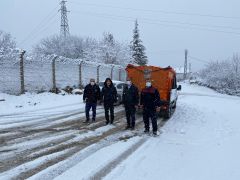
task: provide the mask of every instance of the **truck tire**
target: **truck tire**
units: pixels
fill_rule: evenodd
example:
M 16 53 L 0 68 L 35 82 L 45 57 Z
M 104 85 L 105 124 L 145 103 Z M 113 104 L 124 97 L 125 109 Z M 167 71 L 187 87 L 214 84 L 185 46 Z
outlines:
M 165 111 L 165 115 L 164 118 L 167 119 L 171 118 L 173 110 L 172 107 L 171 103 L 168 107 L 169 108 Z
M 173 107 L 172 108 L 172 109 L 176 109 L 176 105 L 177 107 L 176 103 L 177 104 L 175 100 Z

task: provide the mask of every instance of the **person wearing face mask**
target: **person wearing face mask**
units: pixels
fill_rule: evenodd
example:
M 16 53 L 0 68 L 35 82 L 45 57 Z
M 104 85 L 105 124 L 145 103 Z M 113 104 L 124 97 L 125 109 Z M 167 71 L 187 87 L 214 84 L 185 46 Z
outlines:
M 156 135 L 157 135 L 157 129 L 158 131 L 157 122 L 157 117 L 156 112 L 161 110 L 160 109 L 161 102 L 160 99 L 160 95 L 157 89 L 153 87 L 151 82 L 152 81 L 148 80 L 146 82 L 146 87 L 142 90 L 141 95 L 140 105 L 143 109 L 143 120 L 145 125 L 145 129 L 144 131 L 145 133 L 149 133 L 150 126 L 149 119 L 151 119 L 152 123 L 153 134 Z
M 129 129 L 134 130 L 135 128 L 135 117 L 136 109 L 138 106 L 139 101 L 139 97 L 138 88 L 132 83 L 130 78 L 127 78 L 127 84 L 124 88 L 123 92 L 122 101 L 125 108 L 127 123 L 126 129 Z
M 110 124 L 113 124 L 114 118 L 114 103 L 118 102 L 117 101 L 117 91 L 110 78 L 106 78 L 105 82 L 104 83 L 104 87 L 102 88 L 102 92 L 101 94 L 104 105 L 105 112 L 106 124 L 107 126 L 110 122 Z M 109 117 L 109 110 L 110 112 L 110 120 Z
M 86 104 L 85 107 L 86 121 L 84 122 L 89 122 L 89 112 L 91 108 L 92 110 L 92 122 L 95 122 L 96 117 L 96 113 L 97 101 L 100 100 L 100 90 L 99 86 L 95 83 L 95 79 L 90 79 L 90 83 L 84 88 L 83 100 Z

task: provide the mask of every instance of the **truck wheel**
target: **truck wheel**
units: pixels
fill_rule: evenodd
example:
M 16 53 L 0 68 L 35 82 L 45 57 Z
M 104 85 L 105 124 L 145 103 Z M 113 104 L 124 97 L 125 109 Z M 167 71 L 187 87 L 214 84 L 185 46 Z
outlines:
M 165 119 L 169 119 L 171 117 L 172 113 L 172 105 L 169 105 L 168 108 L 165 113 Z
M 171 108 L 176 109 L 176 102 L 175 100 L 173 107 Z

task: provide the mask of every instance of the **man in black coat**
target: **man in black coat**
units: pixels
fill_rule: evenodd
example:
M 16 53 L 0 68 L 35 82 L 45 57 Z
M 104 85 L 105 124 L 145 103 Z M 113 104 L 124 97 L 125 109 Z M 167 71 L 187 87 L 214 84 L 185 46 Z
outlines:
M 89 112 L 91 108 L 92 110 L 92 122 L 94 122 L 96 118 L 96 113 L 97 101 L 100 100 L 100 89 L 98 85 L 96 85 L 95 80 L 96 79 L 90 79 L 90 83 L 84 88 L 83 101 L 86 102 L 85 110 L 86 116 L 86 121 L 84 122 L 89 122 Z
M 113 84 L 111 79 L 109 78 L 107 78 L 104 83 L 104 87 L 102 89 L 102 98 L 104 105 L 105 112 L 106 124 L 112 124 L 114 120 L 114 103 L 117 102 L 117 91 Z M 110 111 L 110 120 L 109 117 L 109 109 Z
M 138 106 L 139 101 L 139 97 L 138 88 L 133 84 L 129 78 L 127 78 L 127 84 L 124 88 L 123 93 L 123 97 L 122 101 L 125 108 L 127 123 L 126 129 L 130 129 L 130 127 L 133 131 L 135 127 L 135 117 L 136 109 Z
M 143 109 L 143 119 L 145 126 L 145 133 L 149 133 L 149 117 L 152 121 L 153 134 L 156 135 L 157 135 L 157 128 L 158 130 L 157 123 L 157 119 L 156 112 L 159 111 L 160 111 L 160 106 L 161 104 L 160 97 L 159 93 L 157 89 L 153 87 L 150 80 L 147 80 L 146 83 L 146 87 L 142 90 L 140 104 Z

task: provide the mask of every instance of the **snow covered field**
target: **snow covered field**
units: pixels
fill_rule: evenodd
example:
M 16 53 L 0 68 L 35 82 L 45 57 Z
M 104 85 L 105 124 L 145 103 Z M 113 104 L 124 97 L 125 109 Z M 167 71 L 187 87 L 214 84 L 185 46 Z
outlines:
M 95 124 L 80 124 L 84 120 L 83 107 L 80 96 L 63 96 L 43 94 L 44 98 L 35 96 L 33 101 L 28 102 L 32 95 L 27 95 L 23 98 L 1 94 L 6 101 L 0 102 L 1 111 L 0 120 L 0 179 L 9 179 L 13 178 L 20 179 L 51 179 L 55 178 L 59 180 L 74 179 L 136 179 L 193 180 L 240 180 L 240 155 L 239 157 L 240 147 L 239 141 L 240 137 L 240 98 L 217 93 L 207 88 L 194 85 L 182 84 L 182 91 L 179 96 L 177 108 L 171 119 L 160 128 L 162 133 L 157 138 L 142 134 L 143 128 L 141 115 L 137 116 L 137 127 L 135 131 L 124 131 L 125 122 L 124 113 L 121 107 L 116 107 L 117 114 L 116 123 L 112 126 L 104 126 L 103 112 L 100 106 L 98 112 L 99 118 Z M 45 112 L 44 116 L 40 116 L 40 112 Z M 39 102 L 34 106 L 28 104 Z M 16 108 L 19 104 L 23 108 Z M 50 118 L 46 121 L 46 115 Z M 52 106 L 47 105 L 50 101 Z
M 42 93 L 38 94 L 32 93 L 27 93 L 23 95 L 19 96 L 9 95 L 4 93 L 0 93 L 0 100 L 2 99 L 6 101 L 0 101 L 0 106 L 1 112 L 0 110 L 0 115 L 9 114 L 20 113 L 32 111 L 37 111 L 41 110 L 46 109 L 54 111 L 55 107 L 62 107 L 66 110 L 67 109 L 73 109 L 73 106 L 78 106 L 76 107 L 81 108 L 83 106 L 82 101 L 82 96 L 78 95 L 65 95 L 49 93 Z

